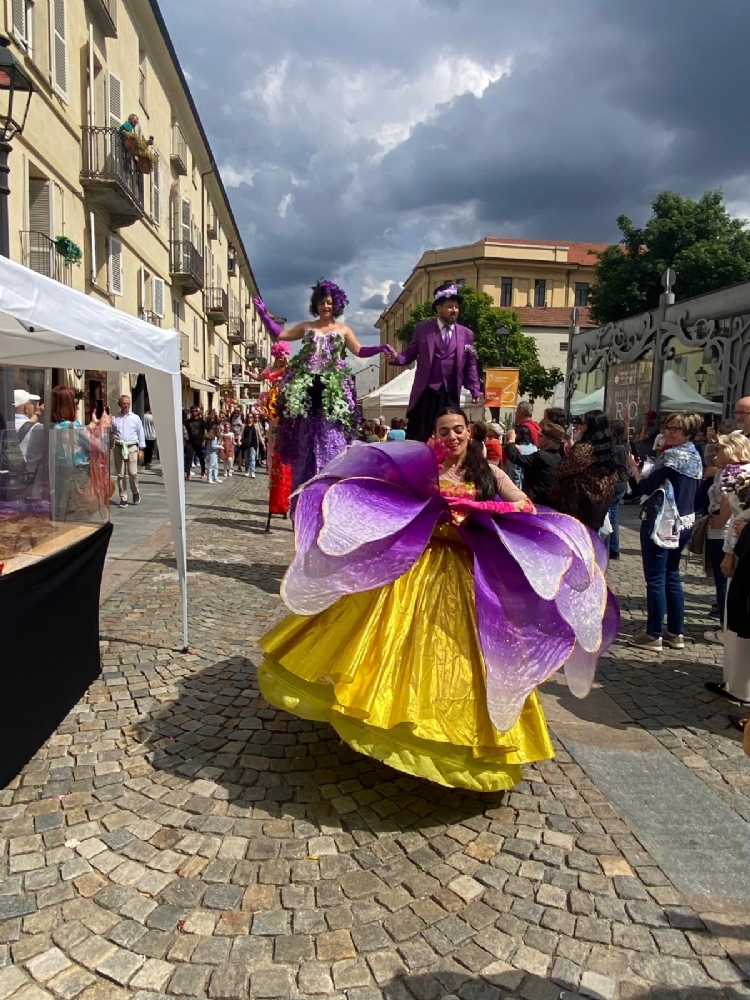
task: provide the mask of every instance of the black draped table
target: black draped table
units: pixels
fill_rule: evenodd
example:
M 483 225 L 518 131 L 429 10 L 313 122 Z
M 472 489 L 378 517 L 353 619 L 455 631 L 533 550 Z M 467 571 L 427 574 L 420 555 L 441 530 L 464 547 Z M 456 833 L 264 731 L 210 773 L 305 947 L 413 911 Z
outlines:
M 101 579 L 113 525 L 106 523 L 86 537 L 38 561 L 0 577 L 0 789 L 13 779 L 55 730 L 101 672 L 99 641 L 99 606 Z

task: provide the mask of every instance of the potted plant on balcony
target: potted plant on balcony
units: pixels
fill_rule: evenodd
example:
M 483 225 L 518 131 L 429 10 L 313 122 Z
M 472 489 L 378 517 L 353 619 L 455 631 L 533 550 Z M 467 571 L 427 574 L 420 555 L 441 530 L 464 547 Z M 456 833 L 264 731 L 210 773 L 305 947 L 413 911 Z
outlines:
M 67 263 L 76 264 L 80 264 L 83 256 L 81 248 L 69 238 L 64 236 L 60 236 L 53 240 L 57 253 L 60 254 Z

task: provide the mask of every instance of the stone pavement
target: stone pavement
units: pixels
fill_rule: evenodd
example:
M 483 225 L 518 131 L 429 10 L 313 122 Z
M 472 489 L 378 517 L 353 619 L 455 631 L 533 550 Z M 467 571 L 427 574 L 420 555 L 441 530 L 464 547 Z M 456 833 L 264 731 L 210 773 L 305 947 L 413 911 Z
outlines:
M 444 789 L 406 777 L 347 749 L 327 727 L 291 718 L 265 704 L 256 686 L 257 638 L 284 613 L 276 594 L 293 545 L 288 523 L 264 535 L 266 480 L 234 479 L 189 526 L 192 641 L 190 654 L 180 655 L 179 587 L 168 547 L 123 580 L 101 611 L 103 675 L 11 786 L 0 792 L 0 1000 L 329 997 L 333 1000 L 407 1000 L 583 997 L 722 1000 L 750 996 L 750 908 L 744 903 L 745 843 L 750 767 L 720 705 L 702 687 L 719 669 L 717 652 L 696 641 L 683 653 L 646 654 L 618 642 L 601 663 L 599 688 L 579 703 L 554 679 L 545 697 L 557 748 L 556 760 L 528 769 L 524 783 L 508 795 L 485 796 Z M 643 625 L 643 590 L 634 532 L 624 530 L 624 558 L 612 567 L 611 580 L 622 601 L 624 634 Z M 690 635 L 699 640 L 711 591 L 702 579 L 689 575 Z

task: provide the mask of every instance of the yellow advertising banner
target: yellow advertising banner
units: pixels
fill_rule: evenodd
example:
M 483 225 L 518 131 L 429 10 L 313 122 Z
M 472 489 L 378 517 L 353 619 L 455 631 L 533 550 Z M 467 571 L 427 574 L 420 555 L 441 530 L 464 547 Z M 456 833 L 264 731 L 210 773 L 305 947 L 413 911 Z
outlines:
M 510 408 L 515 408 L 518 402 L 519 388 L 519 368 L 490 368 L 485 371 L 485 405 L 489 407 Z

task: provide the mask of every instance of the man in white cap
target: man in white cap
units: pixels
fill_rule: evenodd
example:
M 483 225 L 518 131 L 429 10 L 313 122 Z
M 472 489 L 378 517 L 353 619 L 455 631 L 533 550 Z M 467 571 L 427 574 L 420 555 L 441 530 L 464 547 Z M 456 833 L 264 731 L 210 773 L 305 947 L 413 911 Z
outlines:
M 25 476 L 28 484 L 34 484 L 44 456 L 44 446 L 45 442 L 43 425 L 37 420 L 36 411 L 36 405 L 40 400 L 39 396 L 22 389 L 14 389 L 15 422 L 16 436 L 20 452 L 25 464 Z
M 23 389 L 14 389 L 14 396 L 15 418 L 15 429 L 18 431 L 25 423 L 30 421 L 34 422 L 36 414 L 36 403 L 40 401 L 40 396 L 30 393 Z

